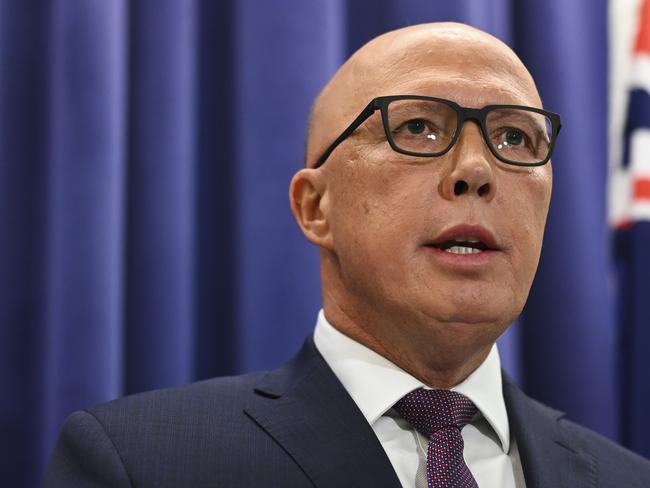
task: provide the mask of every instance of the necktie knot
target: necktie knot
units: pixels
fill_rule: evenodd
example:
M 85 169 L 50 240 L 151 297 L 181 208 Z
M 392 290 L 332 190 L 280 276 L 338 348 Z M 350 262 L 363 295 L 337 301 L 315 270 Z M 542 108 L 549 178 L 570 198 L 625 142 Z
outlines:
M 409 393 L 396 403 L 395 407 L 399 414 L 427 438 L 446 427 L 455 427 L 460 430 L 473 418 L 478 410 L 471 400 L 460 393 L 448 390 L 427 390 L 420 388 Z
M 461 429 L 469 422 L 478 410 L 471 400 L 459 393 L 447 390 L 432 390 L 418 389 L 406 395 L 395 404 L 395 409 L 416 429 L 428 438 L 427 459 L 426 467 L 428 488 L 479 488 L 463 457 L 464 443 L 461 434 Z

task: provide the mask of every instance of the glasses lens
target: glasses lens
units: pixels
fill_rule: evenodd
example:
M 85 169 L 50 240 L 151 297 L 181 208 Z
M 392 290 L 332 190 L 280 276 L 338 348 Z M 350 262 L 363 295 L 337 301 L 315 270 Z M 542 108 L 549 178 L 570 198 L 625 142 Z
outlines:
M 551 145 L 552 131 L 552 121 L 543 114 L 523 109 L 500 108 L 490 111 L 486 118 L 486 126 L 490 143 L 494 150 L 506 160 L 517 163 L 534 165 L 543 161 L 548 157 Z
M 457 116 L 455 110 L 445 103 L 427 100 L 395 100 L 390 103 L 387 110 L 389 127 L 393 142 L 399 149 L 413 153 L 427 156 L 436 155 L 448 149 L 452 141 L 457 125 Z

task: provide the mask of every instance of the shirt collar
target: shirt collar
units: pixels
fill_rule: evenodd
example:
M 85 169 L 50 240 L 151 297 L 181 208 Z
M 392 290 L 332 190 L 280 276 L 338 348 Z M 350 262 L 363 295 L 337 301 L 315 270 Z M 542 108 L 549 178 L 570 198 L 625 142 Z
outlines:
M 415 389 L 428 387 L 387 359 L 360 343 L 343 334 L 329 323 L 321 310 L 318 315 L 314 336 L 315 345 L 323 357 L 355 402 L 371 426 L 405 395 Z M 502 391 L 502 382 L 499 353 L 495 344 L 482 364 L 463 381 L 451 389 L 469 397 L 497 434 L 504 452 L 508 454 L 510 439 L 508 418 Z

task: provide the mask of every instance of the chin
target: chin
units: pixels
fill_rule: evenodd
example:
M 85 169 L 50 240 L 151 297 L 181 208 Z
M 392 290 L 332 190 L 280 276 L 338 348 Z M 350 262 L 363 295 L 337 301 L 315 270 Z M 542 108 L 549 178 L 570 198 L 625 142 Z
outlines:
M 508 325 L 518 316 L 523 306 L 524 298 L 513 292 L 511 288 L 494 284 L 482 284 L 478 286 L 471 286 L 455 287 L 453 293 L 449 293 L 437 298 L 431 306 L 432 311 L 437 310 L 447 322 L 451 322 L 471 324 L 485 324 Z
M 430 316 L 440 322 L 461 327 L 464 326 L 475 326 L 485 328 L 502 328 L 508 325 L 517 317 L 518 313 L 512 309 L 512 304 L 502 305 L 494 301 L 481 302 L 461 300 L 454 300 L 441 303 L 430 307 Z
M 494 326 L 499 326 L 504 321 L 500 318 L 489 314 L 478 314 L 465 312 L 463 313 L 456 313 L 444 314 L 440 322 L 456 327 L 477 328 L 488 328 Z

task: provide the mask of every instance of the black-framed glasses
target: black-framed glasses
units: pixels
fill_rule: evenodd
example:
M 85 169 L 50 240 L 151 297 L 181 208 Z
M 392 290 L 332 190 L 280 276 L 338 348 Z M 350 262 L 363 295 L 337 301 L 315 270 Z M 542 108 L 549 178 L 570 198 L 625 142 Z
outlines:
M 321 167 L 334 150 L 377 110 L 380 110 L 385 134 L 391 148 L 399 153 L 420 157 L 438 157 L 449 151 L 457 141 L 465 121 L 474 120 L 479 124 L 486 144 L 494 156 L 504 163 L 519 166 L 542 166 L 550 159 L 561 125 L 561 115 L 538 108 L 516 105 L 489 105 L 479 109 L 463 107 L 453 101 L 432 97 L 412 95 L 375 97 L 355 119 L 318 158 L 315 167 Z

